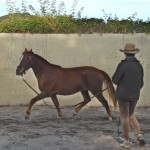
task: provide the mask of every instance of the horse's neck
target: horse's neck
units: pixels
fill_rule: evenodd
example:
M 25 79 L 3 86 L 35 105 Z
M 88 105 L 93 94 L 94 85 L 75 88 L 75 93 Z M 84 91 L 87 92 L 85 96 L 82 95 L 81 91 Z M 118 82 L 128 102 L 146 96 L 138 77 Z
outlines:
M 55 69 L 60 68 L 62 68 L 60 66 L 49 63 L 48 61 L 37 55 L 34 55 L 32 59 L 31 67 L 32 67 L 34 73 L 37 78 L 41 76 L 41 75 L 45 73 L 46 75 L 47 73 L 48 70 L 50 70 L 48 71 L 52 73 Z
M 35 56 L 34 56 L 31 64 L 31 68 L 32 68 L 34 73 L 37 78 L 44 72 L 44 62 L 43 62 L 40 60 Z

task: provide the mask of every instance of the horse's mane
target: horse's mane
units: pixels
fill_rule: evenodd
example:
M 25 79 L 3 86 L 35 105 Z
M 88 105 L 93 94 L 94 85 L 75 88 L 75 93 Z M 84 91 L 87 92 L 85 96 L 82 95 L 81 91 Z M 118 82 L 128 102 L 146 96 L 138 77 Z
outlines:
M 37 57 L 36 58 L 40 59 L 43 63 L 57 67 L 59 67 L 60 69 L 61 66 L 53 64 L 52 64 L 42 57 L 36 54 L 33 55 Z

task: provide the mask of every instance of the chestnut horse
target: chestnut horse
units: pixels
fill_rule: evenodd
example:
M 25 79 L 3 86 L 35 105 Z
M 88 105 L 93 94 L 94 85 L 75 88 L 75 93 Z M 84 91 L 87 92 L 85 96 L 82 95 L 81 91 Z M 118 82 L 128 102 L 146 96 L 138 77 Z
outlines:
M 20 75 L 23 76 L 26 72 L 28 69 L 32 68 L 35 75 L 37 79 L 39 88 L 41 92 L 41 93 L 32 99 L 31 100 L 28 108 L 26 112 L 25 119 L 29 118 L 31 111 L 32 106 L 38 101 L 42 99 L 50 96 L 57 110 L 59 118 L 63 118 L 63 116 L 61 110 L 59 106 L 59 103 L 56 95 L 70 95 L 79 92 L 83 95 L 84 101 L 79 104 L 74 110 L 74 114 L 77 114 L 81 109 L 84 106 L 90 101 L 90 97 L 88 91 L 90 91 L 102 104 L 105 108 L 107 113 L 110 120 L 112 119 L 112 115 L 107 101 L 104 97 L 102 93 L 99 91 L 102 91 L 103 84 L 106 84 L 107 90 L 114 106 L 116 106 L 115 91 L 111 80 L 107 73 L 94 67 L 88 66 L 69 68 L 63 68 L 57 65 L 52 64 L 38 55 L 33 53 L 32 49 L 28 51 L 26 48 L 23 53 L 22 58 L 19 65 L 16 70 L 16 75 Z

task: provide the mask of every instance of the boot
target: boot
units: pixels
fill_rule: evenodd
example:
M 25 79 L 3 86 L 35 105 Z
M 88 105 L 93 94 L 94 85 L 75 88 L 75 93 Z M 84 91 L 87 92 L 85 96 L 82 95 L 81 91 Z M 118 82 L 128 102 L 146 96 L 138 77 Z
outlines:
M 139 134 L 137 138 L 138 141 L 140 146 L 144 146 L 146 143 L 144 139 L 142 134 Z

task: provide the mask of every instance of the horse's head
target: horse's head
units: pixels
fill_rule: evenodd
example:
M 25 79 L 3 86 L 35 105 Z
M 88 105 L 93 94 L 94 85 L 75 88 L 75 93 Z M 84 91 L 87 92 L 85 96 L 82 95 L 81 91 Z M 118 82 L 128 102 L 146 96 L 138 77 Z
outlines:
M 31 60 L 34 53 L 32 52 L 32 48 L 29 52 L 25 47 L 25 49 L 21 58 L 21 60 L 19 66 L 17 66 L 16 73 L 16 75 L 21 75 L 22 77 L 24 73 L 25 74 L 27 70 L 31 68 Z

